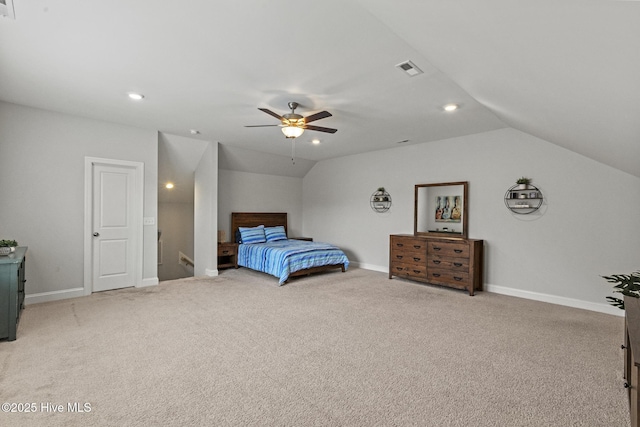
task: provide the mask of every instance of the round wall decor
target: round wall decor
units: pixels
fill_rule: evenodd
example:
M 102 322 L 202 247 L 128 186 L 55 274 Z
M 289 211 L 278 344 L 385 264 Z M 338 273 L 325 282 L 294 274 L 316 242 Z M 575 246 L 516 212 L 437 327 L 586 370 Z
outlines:
M 386 212 L 390 209 L 392 201 L 391 197 L 384 187 L 380 187 L 371 195 L 370 200 L 370 205 L 372 209 L 376 212 L 381 213 Z

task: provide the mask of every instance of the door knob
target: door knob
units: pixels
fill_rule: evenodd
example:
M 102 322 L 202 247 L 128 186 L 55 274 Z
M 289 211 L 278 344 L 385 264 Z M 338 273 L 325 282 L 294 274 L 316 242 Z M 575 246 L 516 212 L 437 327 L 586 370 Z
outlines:
M 93 235 L 94 237 L 98 237 L 100 234 L 98 232 L 94 232 Z

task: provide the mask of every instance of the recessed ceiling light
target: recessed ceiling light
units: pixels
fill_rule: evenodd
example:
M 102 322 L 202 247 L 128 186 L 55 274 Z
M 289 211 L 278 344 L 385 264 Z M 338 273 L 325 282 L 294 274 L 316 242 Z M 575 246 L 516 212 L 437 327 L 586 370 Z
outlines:
M 167 189 L 171 189 L 174 188 L 174 184 L 170 182 L 165 185 L 165 186 Z
M 195 129 L 191 129 L 190 132 L 191 135 L 197 135 L 201 133 L 199 131 Z
M 312 142 L 314 145 L 318 145 L 320 144 L 320 140 L 316 139 L 312 140 Z
M 456 104 L 448 104 L 443 107 L 445 111 L 450 112 L 457 110 L 460 107 Z
M 128 94 L 129 98 L 133 100 L 142 100 L 144 97 L 144 95 L 137 93 L 133 93 L 133 92 Z

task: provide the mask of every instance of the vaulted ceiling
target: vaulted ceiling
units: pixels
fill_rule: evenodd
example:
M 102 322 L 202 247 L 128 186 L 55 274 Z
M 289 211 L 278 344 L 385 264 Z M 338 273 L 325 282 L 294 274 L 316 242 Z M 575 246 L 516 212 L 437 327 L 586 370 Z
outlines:
M 93 2 L 82 0 L 14 0 L 15 19 L 0 18 L 0 100 L 128 125 L 279 155 L 289 155 L 292 147 L 277 127 L 248 128 L 244 125 L 277 124 L 276 119 L 258 110 L 258 106 L 284 115 L 290 100 L 301 104 L 296 112 L 305 116 L 326 109 L 334 115 L 314 124 L 339 129 L 335 135 L 308 131 L 295 141 L 296 157 L 318 160 L 398 146 L 398 142 L 413 144 L 512 127 L 640 177 L 640 1 L 547 0 L 526 2 L 507 0 L 327 0 L 312 3 L 288 0 L 206 0 L 175 2 L 152 0 Z M 409 59 L 425 73 L 410 78 L 395 65 Z M 445 113 L 441 107 L 451 102 L 461 106 L 455 113 Z M 129 91 L 146 95 L 138 103 L 127 98 Z M 201 132 L 192 137 L 191 128 Z

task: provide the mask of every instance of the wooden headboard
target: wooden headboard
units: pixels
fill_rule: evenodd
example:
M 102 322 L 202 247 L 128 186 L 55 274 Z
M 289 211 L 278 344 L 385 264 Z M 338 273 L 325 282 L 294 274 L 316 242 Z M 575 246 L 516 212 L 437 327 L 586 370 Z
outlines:
M 264 225 L 265 227 L 269 227 L 281 225 L 285 227 L 285 232 L 287 232 L 287 213 L 268 213 L 246 212 L 232 212 L 231 225 L 231 241 L 236 242 L 235 237 L 239 227 L 254 227 L 260 225 Z

